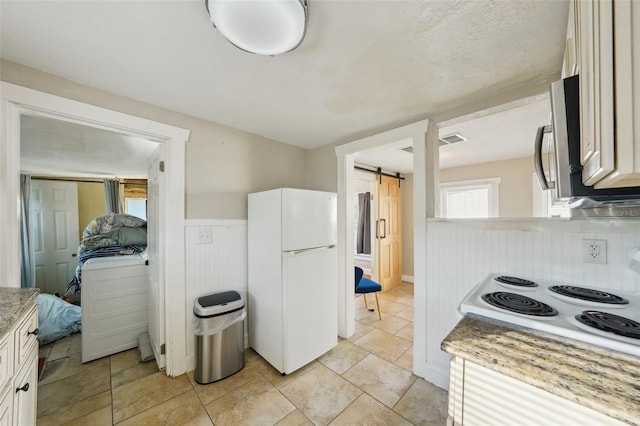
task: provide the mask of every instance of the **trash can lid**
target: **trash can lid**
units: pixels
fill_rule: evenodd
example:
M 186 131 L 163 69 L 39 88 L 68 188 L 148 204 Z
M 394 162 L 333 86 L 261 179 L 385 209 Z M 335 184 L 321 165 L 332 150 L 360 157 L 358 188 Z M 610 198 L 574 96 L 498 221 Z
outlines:
M 215 293 L 199 297 L 195 300 L 193 310 L 195 315 L 200 318 L 216 316 L 232 312 L 242 309 L 244 306 L 244 302 L 240 294 L 236 291 L 225 291 L 227 292 Z

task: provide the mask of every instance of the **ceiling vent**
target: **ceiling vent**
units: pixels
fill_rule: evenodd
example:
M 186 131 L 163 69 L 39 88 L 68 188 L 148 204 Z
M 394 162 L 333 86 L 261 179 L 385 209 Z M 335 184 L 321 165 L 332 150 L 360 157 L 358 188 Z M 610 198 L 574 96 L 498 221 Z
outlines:
M 439 146 L 443 146 L 450 145 L 466 141 L 468 140 L 461 135 L 457 133 L 454 134 L 450 135 L 440 138 L 439 139 Z
M 401 150 L 411 154 L 413 153 L 413 147 L 411 146 L 409 146 L 407 147 L 399 149 Z

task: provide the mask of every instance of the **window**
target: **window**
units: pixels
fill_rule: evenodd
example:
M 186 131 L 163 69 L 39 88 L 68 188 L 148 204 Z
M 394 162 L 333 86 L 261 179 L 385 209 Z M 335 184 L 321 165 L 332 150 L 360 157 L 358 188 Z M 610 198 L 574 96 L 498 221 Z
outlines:
M 445 183 L 441 184 L 441 216 L 448 218 L 481 218 L 498 217 L 498 212 L 499 190 L 500 178 L 490 178 L 486 179 L 454 182 Z
M 125 203 L 126 213 L 130 215 L 135 216 L 144 220 L 147 220 L 146 211 L 147 198 L 130 198 L 125 198 Z

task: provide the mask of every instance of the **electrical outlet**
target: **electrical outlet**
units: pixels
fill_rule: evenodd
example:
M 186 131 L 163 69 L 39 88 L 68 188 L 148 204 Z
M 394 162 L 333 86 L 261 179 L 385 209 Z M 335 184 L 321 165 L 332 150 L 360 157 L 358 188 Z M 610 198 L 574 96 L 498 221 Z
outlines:
M 584 263 L 607 264 L 607 240 L 591 239 L 583 239 L 583 253 Z
M 197 244 L 211 244 L 212 242 L 212 233 L 211 228 L 207 227 L 199 227 L 197 233 Z

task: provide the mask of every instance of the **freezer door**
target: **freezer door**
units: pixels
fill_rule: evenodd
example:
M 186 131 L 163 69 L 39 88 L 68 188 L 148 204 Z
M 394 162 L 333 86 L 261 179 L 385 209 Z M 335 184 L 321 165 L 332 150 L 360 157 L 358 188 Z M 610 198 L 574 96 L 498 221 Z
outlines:
M 283 189 L 283 210 L 282 223 L 283 251 L 287 251 L 325 246 L 336 245 L 337 241 L 337 197 L 336 193 L 294 189 Z
M 288 374 L 307 364 L 337 345 L 337 255 L 336 248 L 301 251 L 297 254 L 288 253 L 283 256 L 283 359 L 284 373 Z

